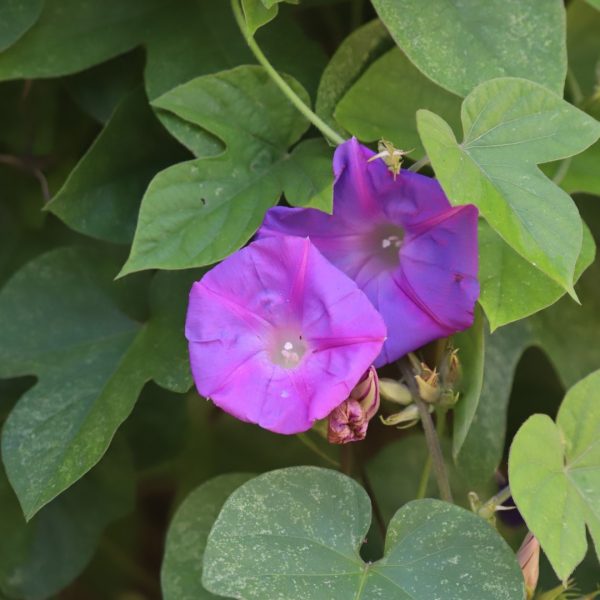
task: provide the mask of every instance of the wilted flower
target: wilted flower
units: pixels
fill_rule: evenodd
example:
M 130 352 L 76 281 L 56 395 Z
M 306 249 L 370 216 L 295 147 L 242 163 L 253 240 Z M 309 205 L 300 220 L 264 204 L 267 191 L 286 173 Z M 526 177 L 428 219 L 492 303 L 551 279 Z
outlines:
M 252 422 L 272 431 L 289 434 L 308 430 L 315 420 L 324 418 L 346 398 L 380 351 L 386 335 L 384 322 L 365 295 L 353 281 L 329 263 L 308 240 L 294 237 L 281 237 L 260 240 L 239 251 L 208 272 L 191 290 L 186 325 L 192 371 L 198 391 L 226 411 L 242 420 Z
M 336 444 L 341 444 L 363 440 L 366 436 L 369 422 L 377 412 L 380 404 L 380 398 L 377 373 L 374 367 L 370 367 L 352 391 L 349 397 L 331 412 L 328 418 L 328 442 Z
M 517 559 L 521 568 L 524 577 L 527 599 L 530 600 L 533 596 L 538 583 L 539 573 L 539 565 L 540 545 L 536 537 L 529 531 L 519 549 L 517 555 Z
M 355 280 L 384 318 L 388 329 L 388 339 L 374 365 L 380 366 L 396 359 L 434 339 L 450 335 L 472 325 L 474 304 L 478 296 L 477 208 L 471 204 L 452 208 L 436 179 L 403 170 L 396 178 L 381 160 L 370 162 L 373 152 L 352 139 L 337 148 L 334 159 L 335 182 L 333 215 L 310 209 L 276 207 L 268 211 L 259 233 L 262 237 L 282 234 L 307 236 L 331 262 Z

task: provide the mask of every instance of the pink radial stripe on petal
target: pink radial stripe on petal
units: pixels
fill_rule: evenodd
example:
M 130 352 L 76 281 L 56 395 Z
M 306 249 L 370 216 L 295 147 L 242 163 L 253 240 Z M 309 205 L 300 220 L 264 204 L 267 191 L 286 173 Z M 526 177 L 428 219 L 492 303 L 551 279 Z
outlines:
M 309 240 L 297 237 L 279 236 L 262 238 L 234 254 L 210 271 L 192 287 L 186 325 L 193 376 L 199 392 L 236 417 L 274 431 L 289 434 L 309 429 L 316 418 L 323 418 L 342 402 L 381 350 L 386 334 L 384 321 L 357 285 L 323 257 Z M 336 342 L 325 349 L 321 343 L 324 339 Z
M 354 280 L 365 293 L 383 317 L 388 330 L 388 338 L 376 365 L 381 366 L 437 338 L 450 335 L 472 325 L 474 304 L 479 294 L 478 282 L 477 209 L 472 204 L 452 208 L 438 182 L 432 178 L 402 170 L 395 179 L 381 159 L 369 161 L 375 154 L 353 139 L 337 147 L 334 159 L 335 176 L 333 214 L 329 215 L 312 209 L 275 208 L 268 211 L 258 237 L 281 235 L 308 236 L 328 260 Z

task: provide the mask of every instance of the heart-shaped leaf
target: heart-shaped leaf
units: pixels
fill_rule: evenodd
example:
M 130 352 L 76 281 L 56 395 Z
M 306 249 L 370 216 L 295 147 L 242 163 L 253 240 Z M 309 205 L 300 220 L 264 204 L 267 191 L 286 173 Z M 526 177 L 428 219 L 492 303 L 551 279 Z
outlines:
M 10 482 L 15 490 L 27 519 L 77 480 L 99 461 L 118 428 L 131 411 L 144 384 L 151 379 L 173 391 L 185 392 L 191 384 L 183 326 L 186 298 L 194 274 L 157 274 L 149 291 L 151 316 L 143 325 L 131 319 L 117 307 L 106 290 L 115 271 L 114 264 L 96 252 L 79 248 L 61 248 L 48 253 L 27 264 L 4 286 L 0 295 L 0 377 L 37 375 L 38 383 L 25 393 L 12 411 L 2 430 L 2 456 Z
M 165 556 L 161 571 L 161 581 L 164 600 L 208 600 L 216 597 L 208 591 L 201 584 L 204 551 L 210 530 L 224 503 L 234 490 L 251 478 L 250 474 L 232 473 L 218 476 L 204 483 L 189 494 L 178 509 L 169 527 L 166 542 Z
M 408 600 L 412 598 L 441 598 L 522 600 L 523 596 L 523 580 L 514 554 L 495 530 L 481 518 L 456 506 L 435 500 L 420 500 L 409 503 L 397 512 L 389 525 L 384 558 L 374 563 L 366 563 L 360 558 L 359 551 L 369 527 L 371 512 L 369 499 L 365 491 L 351 479 L 336 472 L 312 467 L 296 467 L 268 473 L 253 479 L 236 490 L 226 502 L 210 533 L 204 557 L 203 584 L 213 593 L 245 600 L 262 600 L 269 598 L 308 600 L 391 598 Z
M 312 144 L 289 154 L 288 149 L 307 129 L 308 123 L 287 100 L 262 68 L 245 66 L 213 75 L 198 78 L 173 90 L 157 100 L 155 105 L 207 130 L 226 142 L 226 151 L 217 157 L 190 161 L 169 168 L 154 178 L 143 200 L 130 256 L 120 275 L 150 268 L 178 269 L 210 264 L 222 259 L 246 243 L 260 225 L 267 209 L 277 203 L 282 192 L 289 189 L 288 202 L 312 203 L 306 196 L 306 188 L 296 191 L 297 176 L 293 171 L 296 167 L 303 172 L 311 155 L 325 177 L 332 177 L 331 168 L 318 159 L 322 154 L 322 147 Z M 306 93 L 297 82 L 289 80 L 299 95 L 308 102 Z M 324 203 L 321 197 L 315 203 Z
M 510 246 L 532 264 L 572 294 L 575 266 L 582 247 L 582 225 L 577 209 L 569 196 L 543 175 L 536 164 L 565 158 L 583 150 L 600 138 L 600 123 L 539 85 L 522 79 L 502 78 L 480 84 L 465 100 L 462 107 L 463 141 L 459 145 L 451 129 L 443 119 L 428 111 L 419 111 L 417 118 L 419 132 L 437 176 L 451 201 L 456 204 L 474 203 L 488 222 Z
M 529 528 L 537 538 L 559 578 L 565 582 L 586 554 L 587 546 L 585 527 L 587 525 L 599 556 L 600 552 L 600 434 L 600 371 L 596 371 L 579 382 L 568 391 L 561 406 L 555 423 L 546 415 L 533 415 L 519 429 L 511 446 L 509 460 L 509 477 L 512 495 Z
M 412 62 L 429 78 L 451 91 L 463 96 L 469 93 L 477 84 L 496 77 L 509 76 L 522 77 L 539 83 L 561 95 L 567 70 L 563 3 L 559 0 L 548 0 L 541 3 L 537 0 L 487 0 L 483 2 L 449 2 L 445 0 L 373 0 L 373 5 L 397 43 L 406 53 Z

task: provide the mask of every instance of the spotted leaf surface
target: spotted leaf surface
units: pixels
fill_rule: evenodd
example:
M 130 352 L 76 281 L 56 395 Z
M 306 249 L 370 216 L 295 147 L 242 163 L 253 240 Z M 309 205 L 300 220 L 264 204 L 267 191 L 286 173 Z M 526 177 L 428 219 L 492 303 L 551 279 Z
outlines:
M 209 536 L 205 557 L 203 583 L 211 592 L 244 600 L 328 600 L 340 598 L 366 599 L 457 598 L 465 599 L 520 600 L 524 597 L 522 577 L 513 553 L 495 530 L 477 516 L 458 507 L 434 500 L 421 500 L 408 503 L 396 513 L 389 526 L 384 557 L 373 564 L 362 562 L 359 552 L 370 524 L 371 508 L 367 493 L 350 478 L 333 471 L 309 467 L 296 467 L 268 473 L 250 481 L 234 492 L 226 502 Z

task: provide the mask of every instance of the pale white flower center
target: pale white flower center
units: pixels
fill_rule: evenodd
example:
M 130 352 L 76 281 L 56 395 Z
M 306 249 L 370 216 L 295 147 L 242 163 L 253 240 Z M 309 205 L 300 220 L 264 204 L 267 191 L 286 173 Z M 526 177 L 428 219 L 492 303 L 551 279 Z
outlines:
M 384 250 L 392 247 L 399 248 L 402 244 L 402 238 L 397 235 L 389 235 L 381 240 L 381 246 Z
M 280 364 L 285 367 L 290 368 L 296 366 L 299 362 L 301 358 L 304 353 L 304 349 L 300 347 L 299 343 L 297 348 L 292 341 L 286 341 L 280 351 L 281 359 Z
M 298 366 L 306 352 L 307 346 L 300 333 L 295 328 L 291 330 L 277 332 L 271 342 L 270 349 L 270 359 L 276 364 L 287 369 L 292 369 Z

